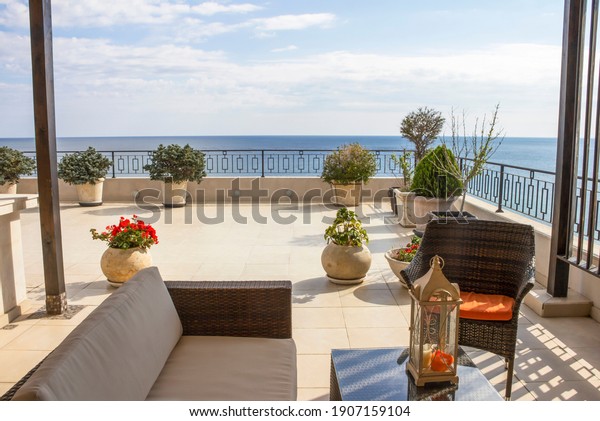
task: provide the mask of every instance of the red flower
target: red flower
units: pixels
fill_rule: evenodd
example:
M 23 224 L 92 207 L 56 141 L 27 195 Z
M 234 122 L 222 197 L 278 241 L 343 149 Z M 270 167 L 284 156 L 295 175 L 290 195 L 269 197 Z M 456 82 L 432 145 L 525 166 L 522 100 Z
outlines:
M 115 248 L 126 249 L 138 247 L 143 248 L 148 248 L 154 244 L 158 243 L 156 232 L 153 227 L 137 219 L 137 215 L 133 215 L 131 220 L 121 217 L 118 225 L 107 226 L 106 231 L 99 234 L 95 229 L 91 229 L 92 239 L 99 239 L 107 242 L 110 247 Z

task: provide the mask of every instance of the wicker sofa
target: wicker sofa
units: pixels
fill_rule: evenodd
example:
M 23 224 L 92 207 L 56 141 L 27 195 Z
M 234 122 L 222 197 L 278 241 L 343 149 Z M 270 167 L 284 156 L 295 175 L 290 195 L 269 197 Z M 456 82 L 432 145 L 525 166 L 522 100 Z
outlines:
M 141 271 L 110 296 L 93 312 L 43 361 L 3 396 L 3 400 L 183 400 L 188 401 L 296 400 L 296 349 L 291 334 L 291 283 L 287 281 L 175 282 L 163 281 L 157 268 L 153 267 Z

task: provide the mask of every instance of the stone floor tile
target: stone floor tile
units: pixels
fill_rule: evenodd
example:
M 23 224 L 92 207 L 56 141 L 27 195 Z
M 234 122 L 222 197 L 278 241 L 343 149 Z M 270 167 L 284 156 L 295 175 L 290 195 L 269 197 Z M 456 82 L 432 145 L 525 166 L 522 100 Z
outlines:
M 3 367 L 0 371 L 0 383 L 15 383 L 28 373 L 31 369 L 47 356 L 50 351 L 44 350 L 12 350 L 0 349 L 0 367 Z
M 345 328 L 326 328 L 306 329 L 298 328 L 293 330 L 293 337 L 296 343 L 298 355 L 307 354 L 330 354 L 332 348 L 349 348 L 348 334 Z
M 304 290 L 294 291 L 293 289 L 292 296 L 292 306 L 297 307 L 341 307 L 341 303 L 339 294 L 337 290 L 333 291 L 324 291 Z
M 365 348 L 394 347 L 409 346 L 409 335 L 408 328 L 401 328 L 395 327 L 387 328 L 381 327 L 383 328 L 348 328 L 348 335 L 351 348 L 355 349 Z
M 340 307 L 325 308 L 309 307 L 294 307 L 292 310 L 292 315 L 293 327 L 296 329 L 307 328 L 311 329 L 318 328 L 345 328 L 345 315 Z
M 340 299 L 343 307 L 377 306 L 396 306 L 397 304 L 390 290 L 372 289 L 367 286 L 363 286 L 349 291 L 340 291 Z
M 61 326 L 42 325 L 38 324 L 32 326 L 14 339 L 6 344 L 2 349 L 4 350 L 25 351 L 50 351 L 60 344 L 69 333 L 74 329 L 75 325 Z
M 544 382 L 527 382 L 526 385 L 531 394 L 536 400 L 543 401 L 598 401 L 598 396 L 600 392 L 600 387 L 594 385 L 586 381 L 565 381 L 558 379 Z
M 329 388 L 330 382 L 330 364 L 331 358 L 330 353 L 326 355 L 298 355 L 297 361 L 298 373 L 298 388 Z
M 34 324 L 30 323 L 31 324 L 25 323 L 13 322 L 0 328 L 0 349 L 33 327 Z
M 391 327 L 398 327 L 407 328 L 408 324 L 403 314 L 399 308 L 394 306 L 387 307 L 344 307 L 342 308 L 347 328 L 359 328 L 372 327 L 376 328 Z
M 313 388 L 303 387 L 298 389 L 298 394 L 297 401 L 329 401 L 329 392 L 330 394 L 329 388 L 321 387 L 323 388 Z M 0 384 L 0 388 L 3 386 Z

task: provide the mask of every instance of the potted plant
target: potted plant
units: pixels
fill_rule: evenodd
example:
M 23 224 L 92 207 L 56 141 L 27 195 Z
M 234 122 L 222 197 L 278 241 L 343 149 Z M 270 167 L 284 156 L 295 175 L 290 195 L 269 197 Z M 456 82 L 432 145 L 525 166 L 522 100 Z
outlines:
M 388 262 L 389 266 L 392 271 L 398 278 L 401 284 L 407 289 L 407 285 L 399 272 L 406 268 L 414 258 L 420 246 L 421 238 L 413 234 L 409 243 L 407 243 L 404 247 L 392 248 L 385 253 L 385 257 Z
M 17 190 L 17 184 L 21 176 L 26 175 L 31 175 L 35 169 L 35 161 L 31 158 L 26 156 L 20 151 L 4 146 L 0 148 L 0 193 L 5 194 L 16 194 Z
M 58 177 L 68 184 L 76 186 L 80 206 L 98 206 L 102 204 L 103 183 L 106 175 L 112 164 L 110 160 L 92 147 L 88 147 L 86 151 L 72 153 L 64 156 L 58 165 Z
M 144 166 L 144 169 L 149 172 L 151 179 L 163 181 L 163 204 L 167 207 L 178 207 L 185 206 L 187 202 L 187 183 L 190 181 L 201 182 L 202 178 L 206 176 L 205 167 L 205 155 L 199 150 L 194 149 L 188 144 L 184 146 L 173 144 L 166 146 L 160 144 L 157 149 L 152 152 L 152 159 L 151 163 Z
M 445 123 L 445 119 L 439 111 L 425 107 L 419 107 L 417 110 L 410 113 L 402 120 L 400 128 L 400 134 L 415 145 L 415 161 L 418 162 L 424 157 L 430 147 L 438 137 Z
M 368 236 L 355 212 L 344 207 L 339 209 L 333 222 L 326 230 L 324 235 L 327 245 L 322 253 L 321 259 L 322 265 L 330 281 L 337 284 L 356 284 L 362 282 L 371 266 L 372 256 L 366 245 L 368 241 Z
M 462 184 L 455 174 L 460 171 L 457 160 L 452 152 L 444 145 L 440 145 L 426 154 L 416 166 L 412 183 L 411 189 L 416 195 L 414 203 L 415 222 L 418 228 L 422 228 L 431 218 L 431 212 L 438 211 L 446 212 L 450 210 L 457 197 L 462 194 Z
M 369 179 L 375 175 L 376 171 L 376 159 L 374 154 L 365 149 L 358 143 L 339 146 L 336 151 L 326 156 L 323 165 L 323 169 L 321 177 L 324 181 L 331 184 L 333 188 L 335 203 L 344 206 L 357 206 L 360 202 L 362 191 L 362 184 L 367 183 Z
M 92 238 L 107 242 L 108 247 L 101 257 L 101 269 L 110 284 L 116 287 L 120 286 L 140 270 L 152 265 L 152 259 L 148 249 L 153 245 L 158 243 L 158 238 L 155 229 L 150 225 L 139 219 L 137 215 L 133 215 L 131 220 L 121 216 L 118 225 L 107 226 L 105 231 L 98 233 L 96 229 L 91 229 Z

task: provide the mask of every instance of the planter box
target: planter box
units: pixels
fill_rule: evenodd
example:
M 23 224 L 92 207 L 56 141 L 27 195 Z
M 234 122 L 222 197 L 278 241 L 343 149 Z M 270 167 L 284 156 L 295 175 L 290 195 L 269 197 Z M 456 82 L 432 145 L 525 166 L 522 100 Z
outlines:
M 474 215 L 468 212 L 450 211 L 430 211 L 431 219 L 432 220 L 442 221 L 447 220 L 452 220 L 462 222 L 466 222 L 470 220 L 477 220 L 478 218 Z

